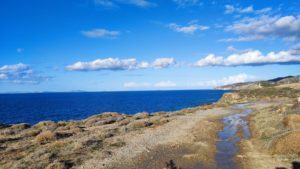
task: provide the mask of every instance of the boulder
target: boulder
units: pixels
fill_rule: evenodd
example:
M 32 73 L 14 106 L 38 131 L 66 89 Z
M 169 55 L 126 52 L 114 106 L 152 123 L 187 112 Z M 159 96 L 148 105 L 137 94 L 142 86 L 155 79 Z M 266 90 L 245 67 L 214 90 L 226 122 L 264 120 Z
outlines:
M 149 117 L 150 116 L 149 113 L 145 112 L 141 112 L 143 113 L 138 113 L 133 116 L 133 118 L 137 120 L 138 119 L 144 119 Z

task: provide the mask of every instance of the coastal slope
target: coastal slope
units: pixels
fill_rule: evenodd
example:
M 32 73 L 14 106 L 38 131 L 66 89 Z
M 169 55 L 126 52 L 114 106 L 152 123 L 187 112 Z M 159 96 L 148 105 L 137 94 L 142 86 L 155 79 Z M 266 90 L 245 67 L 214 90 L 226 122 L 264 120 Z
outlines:
M 102 113 L 83 120 L 54 122 L 50 121 L 44 121 L 32 126 L 28 124 L 0 125 L 0 166 L 4 169 L 19 168 L 52 169 L 85 168 L 122 169 L 127 168 L 134 169 L 142 168 L 146 169 L 193 168 L 197 169 L 216 168 L 216 155 L 219 151 L 217 144 L 220 140 L 218 133 L 225 128 L 223 121 L 224 117 L 244 111 L 236 106 L 242 104 L 253 111 L 250 115 L 244 117 L 250 129 L 250 138 L 244 138 L 240 129 L 236 132 L 239 139 L 237 145 L 238 151 L 232 160 L 236 163 L 238 167 L 243 169 L 290 168 L 300 164 L 300 90 L 296 87 L 283 87 L 279 85 L 252 89 L 247 89 L 226 93 L 217 103 L 195 107 L 173 112 L 159 112 L 151 114 L 145 112 L 132 115 L 126 115 L 113 112 Z

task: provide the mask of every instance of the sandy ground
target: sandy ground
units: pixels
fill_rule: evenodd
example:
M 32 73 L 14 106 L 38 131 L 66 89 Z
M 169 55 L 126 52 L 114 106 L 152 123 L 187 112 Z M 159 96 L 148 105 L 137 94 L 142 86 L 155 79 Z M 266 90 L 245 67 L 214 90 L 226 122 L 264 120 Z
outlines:
M 140 168 L 147 169 L 161 169 L 165 167 L 167 162 L 173 161 L 178 167 L 187 168 L 212 168 L 214 164 L 214 157 L 216 149 L 217 133 L 222 126 L 218 119 L 227 114 L 241 111 L 230 107 L 226 108 L 215 108 L 208 110 L 200 110 L 194 113 L 182 116 L 178 116 L 170 122 L 157 128 L 146 129 L 137 133 L 136 132 L 121 136 L 118 137 L 126 142 L 127 145 L 113 152 L 111 158 L 106 158 L 102 161 L 96 160 L 101 158 L 101 154 L 95 154 L 93 159 L 87 161 L 80 167 L 85 169 L 90 168 L 120 169 L 127 168 L 136 169 Z

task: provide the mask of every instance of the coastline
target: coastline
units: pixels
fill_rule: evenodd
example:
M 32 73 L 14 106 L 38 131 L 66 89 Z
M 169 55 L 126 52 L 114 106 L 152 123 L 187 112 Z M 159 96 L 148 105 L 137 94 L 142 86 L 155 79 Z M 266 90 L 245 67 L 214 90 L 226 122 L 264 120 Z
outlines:
M 149 143 L 153 149 L 159 150 L 158 146 L 164 145 L 172 148 L 166 148 L 171 152 L 184 150 L 175 150 L 173 146 L 181 148 L 187 145 L 199 147 L 197 152 L 206 151 L 210 156 L 209 158 L 205 156 L 194 157 L 196 152 L 190 152 L 189 148 L 184 149 L 192 154 L 184 158 L 189 158 L 181 161 L 187 165 L 191 165 L 190 158 L 195 160 L 201 158 L 205 165 L 213 165 L 214 161 L 216 134 L 212 134 L 209 140 L 200 137 L 199 133 L 194 135 L 190 135 L 186 142 L 182 140 L 191 130 L 194 131 L 198 128 L 205 128 L 204 123 L 211 127 L 207 128 L 208 134 L 215 133 L 221 129 L 220 117 L 231 112 L 228 110 L 222 110 L 218 104 L 214 103 L 185 109 L 173 112 L 140 113 L 133 115 L 127 115 L 111 112 L 95 115 L 83 120 L 54 122 L 50 121 L 44 121 L 32 126 L 22 123 L 9 126 L 2 126 L 0 138 L 0 142 L 3 143 L 0 152 L 1 159 L 0 164 L 4 168 L 16 168 L 25 164 L 39 169 L 38 163 L 42 168 L 56 166 L 71 166 L 70 162 L 66 158 L 72 161 L 75 157 L 74 154 L 77 154 L 78 162 L 72 163 L 72 167 L 89 166 L 96 156 L 102 159 L 109 165 L 117 166 L 121 164 L 112 164 L 120 160 L 108 160 L 126 151 L 121 148 L 131 147 L 129 145 L 133 137 L 137 141 L 149 138 L 157 137 L 157 143 Z M 43 151 L 49 156 L 47 160 L 40 159 L 38 151 Z M 124 155 L 132 155 L 141 151 L 148 151 L 142 148 L 126 154 Z M 197 134 L 203 142 L 199 141 L 195 142 L 193 140 Z M 182 132 L 174 131 L 175 127 L 182 127 Z M 57 157 L 53 160 L 49 157 L 53 156 L 53 151 Z M 209 151 L 201 146 L 209 146 Z M 146 146 L 147 142 L 138 144 Z M 165 161 L 161 161 L 161 165 L 165 165 Z M 15 148 L 21 151 L 15 153 Z M 189 128 L 184 124 L 190 124 Z M 135 149 L 137 144 L 133 143 Z M 196 123 L 201 123 L 200 127 Z M 86 166 L 85 161 L 89 161 Z M 119 150 L 121 153 L 114 152 Z M 166 144 L 162 144 L 165 140 Z M 147 159 L 150 155 L 143 159 Z M 126 140 L 127 136 L 130 139 Z M 37 159 L 33 161 L 30 159 Z
M 218 101 L 222 94 L 228 91 L 204 90 L 188 90 L 184 91 L 180 90 L 174 91 L 149 91 L 113 92 L 66 93 L 62 93 L 16 94 L 10 96 L 4 95 L 0 97 L 0 107 L 3 107 L 0 113 L 2 116 L 0 123 L 7 124 L 27 123 L 31 125 L 34 125 L 42 121 L 52 121 L 57 122 L 62 121 L 83 120 L 92 116 L 106 112 L 117 112 L 120 114 L 125 114 L 132 115 L 141 112 L 146 112 L 153 113 L 162 111 L 169 112 L 178 111 L 186 108 L 195 107 L 204 104 Z
M 238 91 L 227 93 L 216 103 L 189 108 L 174 112 L 140 113 L 133 115 L 127 115 L 111 112 L 95 115 L 83 120 L 54 122 L 49 121 L 41 122 L 33 126 L 23 124 L 19 124 L 0 129 L 0 140 L 1 144 L 0 153 L 1 158 L 0 165 L 4 168 L 18 168 L 22 167 L 29 168 L 102 168 L 108 169 L 117 168 L 159 168 L 166 168 L 166 164 L 172 163 L 172 164 L 182 168 L 214 168 L 216 164 L 215 155 L 217 150 L 216 145 L 218 138 L 218 132 L 225 126 L 221 120 L 224 117 L 234 113 L 239 113 L 241 110 L 234 108 L 234 104 L 245 103 L 249 103 L 254 110 L 249 119 L 252 137 L 248 140 L 243 138 L 239 146 L 239 151 L 235 158 L 241 168 L 260 168 L 257 163 L 257 159 L 252 156 L 253 150 L 247 143 L 251 142 L 252 147 L 255 147 L 256 152 L 259 152 L 261 161 L 270 159 L 274 166 L 280 166 L 289 167 L 291 160 L 298 160 L 298 156 L 284 162 L 282 157 L 288 157 L 283 155 L 274 156 L 268 151 L 264 152 L 260 152 L 261 144 L 261 138 L 257 137 L 257 132 L 254 123 L 258 121 L 252 119 L 261 111 L 268 109 L 273 110 L 274 106 L 281 109 L 288 104 L 293 103 L 292 108 L 300 104 L 295 103 L 296 97 L 300 92 L 289 89 L 274 89 L 275 93 L 269 89 L 260 89 L 251 91 Z M 269 111 L 264 114 L 268 115 Z

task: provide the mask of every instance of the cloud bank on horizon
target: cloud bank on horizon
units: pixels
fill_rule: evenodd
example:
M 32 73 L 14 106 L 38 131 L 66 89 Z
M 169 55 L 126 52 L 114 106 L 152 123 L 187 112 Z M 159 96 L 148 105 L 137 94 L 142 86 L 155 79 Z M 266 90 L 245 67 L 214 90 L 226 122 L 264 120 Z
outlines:
M 22 8 L 22 3 L 16 7 L 13 3 L 6 1 L 0 11 L 4 18 L 0 18 L 5 26 L 0 29 L 0 36 L 4 38 L 1 43 L 0 78 L 1 91 L 23 90 L 32 91 L 38 86 L 42 90 L 74 90 L 68 87 L 69 80 L 77 84 L 76 89 L 99 90 L 155 89 L 164 88 L 176 89 L 183 88 L 206 88 L 258 79 L 266 79 L 281 76 L 298 74 L 300 62 L 300 2 L 289 2 L 285 1 L 269 4 L 256 0 L 249 2 L 234 0 L 224 2 L 197 0 L 170 0 L 166 1 L 150 0 L 88 0 L 87 3 L 67 2 L 58 3 L 54 1 L 46 0 L 49 4 L 58 6 L 57 13 L 50 16 L 46 11 L 51 9 L 40 3 L 27 2 L 32 9 Z M 9 15 L 8 11 L 15 12 L 15 16 Z M 69 14 L 65 10 L 67 5 L 70 9 Z M 14 22 L 7 22 L 7 18 L 11 18 Z M 273 72 L 268 74 L 264 74 L 260 72 Z M 20 32 L 15 36 L 12 32 Z

